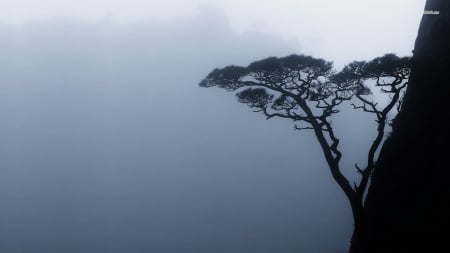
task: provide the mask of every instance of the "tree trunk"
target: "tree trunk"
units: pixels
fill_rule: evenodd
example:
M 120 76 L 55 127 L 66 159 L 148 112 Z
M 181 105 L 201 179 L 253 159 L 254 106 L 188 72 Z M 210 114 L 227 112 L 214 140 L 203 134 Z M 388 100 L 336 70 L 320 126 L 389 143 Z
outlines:
M 349 253 L 354 253 L 367 252 L 367 248 L 368 244 L 365 231 L 367 231 L 367 220 L 363 206 L 362 205 L 362 204 L 356 207 L 357 209 L 353 211 L 354 225 L 354 229 L 351 241 L 351 244 Z
M 357 253 L 384 252 L 450 252 L 447 235 L 450 227 L 450 168 L 449 164 L 450 126 L 450 0 L 428 0 L 425 8 L 426 12 L 422 19 L 413 54 L 412 70 L 402 110 L 395 120 L 391 137 L 383 145 L 378 163 L 373 175 L 365 206 L 367 217 L 367 226 L 363 232 L 367 249 Z

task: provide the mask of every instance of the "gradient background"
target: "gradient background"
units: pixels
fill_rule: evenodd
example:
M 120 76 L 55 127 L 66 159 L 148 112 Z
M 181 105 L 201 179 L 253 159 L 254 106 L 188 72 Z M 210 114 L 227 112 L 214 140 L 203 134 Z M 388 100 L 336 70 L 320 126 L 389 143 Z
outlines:
M 235 102 L 234 96 L 221 90 L 200 88 L 197 83 L 214 68 L 232 64 L 243 65 L 270 56 L 284 56 L 294 53 L 311 55 L 334 61 L 338 69 L 352 60 L 367 60 L 390 52 L 410 56 L 425 1 L 398 0 L 288 1 L 224 1 L 140 1 L 98 0 L 84 1 L 17 1 L 0 1 L 0 252 L 24 252 L 150 252 L 235 253 L 346 252 L 352 230 L 351 212 L 345 196 L 331 177 L 318 145 L 311 132 L 294 131 L 290 121 L 268 120 Z M 344 108 L 339 116 L 333 119 L 344 153 L 345 174 L 354 178 L 354 163 L 364 164 L 368 146 L 375 133 L 374 119 L 364 113 Z

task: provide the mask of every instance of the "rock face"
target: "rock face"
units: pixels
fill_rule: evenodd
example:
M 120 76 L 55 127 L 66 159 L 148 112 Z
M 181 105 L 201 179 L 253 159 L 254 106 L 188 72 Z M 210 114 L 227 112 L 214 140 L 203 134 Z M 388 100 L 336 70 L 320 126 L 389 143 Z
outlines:
M 391 137 L 386 141 L 381 152 L 377 167 L 373 175 L 365 206 L 368 219 L 367 238 L 367 247 L 364 253 L 371 252 L 450 252 L 448 241 L 450 225 L 450 86 L 450 0 L 427 0 L 413 54 L 412 70 L 402 110 L 395 120 Z

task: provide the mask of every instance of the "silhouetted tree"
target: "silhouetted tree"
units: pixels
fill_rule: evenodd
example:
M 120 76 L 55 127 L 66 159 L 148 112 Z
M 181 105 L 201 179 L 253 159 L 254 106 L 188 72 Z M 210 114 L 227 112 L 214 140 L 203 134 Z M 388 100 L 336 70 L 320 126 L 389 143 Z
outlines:
M 302 55 L 293 55 L 282 58 L 273 57 L 252 63 L 248 67 L 229 66 L 222 69 L 214 69 L 199 85 L 203 87 L 217 86 L 230 91 L 237 91 L 238 101 L 246 104 L 257 112 L 261 112 L 268 119 L 277 117 L 295 121 L 295 130 L 312 130 L 322 150 L 332 176 L 348 198 L 352 210 L 355 228 L 352 240 L 352 252 L 361 247 L 363 240 L 360 235 L 366 228 L 366 217 L 364 205 L 364 199 L 371 175 L 375 167 L 376 155 L 384 138 L 387 126 L 390 122 L 390 113 L 395 109 L 399 110 L 402 94 L 402 89 L 406 86 L 410 71 L 408 57 L 399 58 L 391 53 L 368 62 L 362 61 L 350 63 L 339 72 L 335 71 L 331 62 Z M 355 165 L 357 171 L 360 175 L 359 182 L 351 182 L 342 174 L 340 162 L 342 157 L 342 153 L 339 146 L 339 139 L 334 130 L 330 117 L 338 113 L 341 104 L 351 101 L 354 109 L 359 109 L 375 115 L 377 126 L 376 136 L 369 148 L 366 165 L 362 167 Z M 381 92 L 390 94 L 390 100 L 382 105 L 370 99 L 371 87 L 379 87 Z

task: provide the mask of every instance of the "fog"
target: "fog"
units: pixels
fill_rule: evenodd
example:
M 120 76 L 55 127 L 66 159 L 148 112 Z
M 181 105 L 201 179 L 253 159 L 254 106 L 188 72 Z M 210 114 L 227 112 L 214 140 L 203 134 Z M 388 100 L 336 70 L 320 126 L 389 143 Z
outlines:
M 275 35 L 248 32 L 237 34 L 230 27 L 226 18 L 216 9 L 205 9 L 194 17 L 178 18 L 167 21 L 120 24 L 108 19 L 94 22 L 60 18 L 44 21 L 0 25 L 0 162 L 0 252 L 129 252 L 182 253 L 220 252 L 224 253 L 346 252 L 352 231 L 351 212 L 345 196 L 331 177 L 319 147 L 310 131 L 294 131 L 291 121 L 268 120 L 237 102 L 234 95 L 215 88 L 198 88 L 198 82 L 214 68 L 232 64 L 244 65 L 269 56 L 284 56 L 294 53 L 312 54 L 297 41 L 283 39 Z M 374 134 L 373 120 L 356 111 L 344 111 L 340 118 L 335 119 L 336 130 L 342 137 L 342 146 L 350 174 L 354 163 L 364 161 L 364 148 Z

